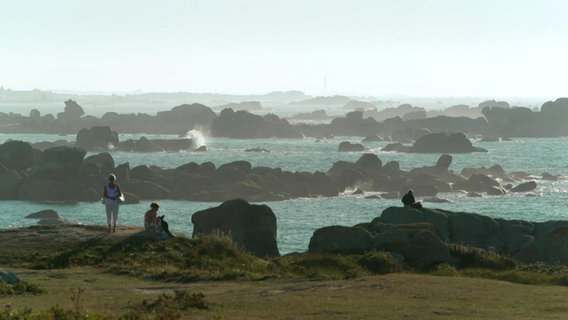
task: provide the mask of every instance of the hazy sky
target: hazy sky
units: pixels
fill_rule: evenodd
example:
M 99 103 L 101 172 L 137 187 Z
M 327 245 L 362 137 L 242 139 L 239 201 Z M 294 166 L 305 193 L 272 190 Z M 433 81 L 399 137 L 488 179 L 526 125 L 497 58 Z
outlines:
M 550 99 L 568 95 L 566 81 L 568 70 L 568 1 L 560 0 L 439 0 L 344 0 L 278 1 L 262 0 L 150 0 L 80 0 L 26 1 L 0 0 L 0 85 L 12 89 L 43 89 L 97 92 L 172 91 L 239 93 L 265 93 L 276 90 L 301 90 L 313 95 L 328 94 L 443 96 L 540 97 Z M 324 76 L 327 80 L 327 91 L 324 93 Z

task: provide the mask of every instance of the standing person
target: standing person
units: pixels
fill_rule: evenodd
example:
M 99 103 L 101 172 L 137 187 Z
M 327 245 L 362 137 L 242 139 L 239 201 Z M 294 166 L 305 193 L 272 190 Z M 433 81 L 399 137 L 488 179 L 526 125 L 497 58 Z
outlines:
M 113 222 L 112 232 L 116 232 L 116 226 L 118 218 L 119 208 L 119 200 L 123 195 L 118 184 L 116 182 L 116 177 L 114 174 L 110 174 L 108 178 L 108 184 L 104 188 L 103 195 L 103 199 L 105 204 L 107 220 L 108 228 L 108 232 L 111 232 L 111 217 Z

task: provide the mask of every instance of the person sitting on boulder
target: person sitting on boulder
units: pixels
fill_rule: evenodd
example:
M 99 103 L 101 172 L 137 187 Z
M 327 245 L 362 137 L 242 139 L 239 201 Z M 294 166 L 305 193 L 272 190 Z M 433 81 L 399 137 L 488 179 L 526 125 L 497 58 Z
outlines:
M 413 190 L 411 188 L 402 198 L 402 200 L 401 200 L 405 208 L 406 207 L 416 208 L 418 209 L 422 208 L 422 206 L 420 202 L 416 202 L 413 194 Z
M 155 202 L 150 204 L 150 209 L 145 213 L 144 222 L 144 226 L 146 231 L 159 238 L 163 238 L 174 237 L 169 231 L 169 227 L 167 223 L 164 219 L 164 215 L 160 216 L 156 216 L 159 209 L 159 205 Z

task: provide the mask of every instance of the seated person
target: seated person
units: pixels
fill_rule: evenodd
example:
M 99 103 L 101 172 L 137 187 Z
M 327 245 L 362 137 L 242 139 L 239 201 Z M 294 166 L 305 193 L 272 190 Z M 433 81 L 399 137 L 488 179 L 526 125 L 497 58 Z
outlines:
M 402 200 L 401 200 L 404 205 L 404 207 L 410 207 L 419 209 L 422 208 L 422 204 L 420 202 L 416 202 L 413 194 L 413 190 L 409 190 L 402 198 Z
M 157 217 L 157 213 L 159 209 L 159 205 L 156 203 L 150 203 L 150 209 L 145 213 L 144 222 L 144 226 L 146 231 L 159 238 L 166 238 L 170 235 L 168 230 L 164 229 L 163 224 L 166 222 L 162 220 L 164 216 Z

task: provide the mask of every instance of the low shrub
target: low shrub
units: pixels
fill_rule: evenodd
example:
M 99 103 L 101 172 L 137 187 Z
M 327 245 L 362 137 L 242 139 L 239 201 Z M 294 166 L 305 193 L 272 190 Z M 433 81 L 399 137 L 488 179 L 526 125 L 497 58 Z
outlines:
M 508 270 L 515 269 L 519 264 L 519 262 L 513 259 L 491 251 L 466 246 L 459 244 L 450 244 L 448 245 L 451 255 L 457 259 L 457 266 L 459 269 L 472 268 L 485 268 L 495 270 Z
M 16 282 L 18 283 L 11 284 L 0 282 L 0 296 L 6 296 L 26 294 L 41 294 L 45 292 L 40 286 L 23 281 Z
M 370 251 L 357 258 L 357 263 L 369 271 L 375 274 L 386 274 L 390 273 L 403 271 L 403 267 L 400 262 L 394 259 L 391 254 L 385 252 L 379 251 Z

